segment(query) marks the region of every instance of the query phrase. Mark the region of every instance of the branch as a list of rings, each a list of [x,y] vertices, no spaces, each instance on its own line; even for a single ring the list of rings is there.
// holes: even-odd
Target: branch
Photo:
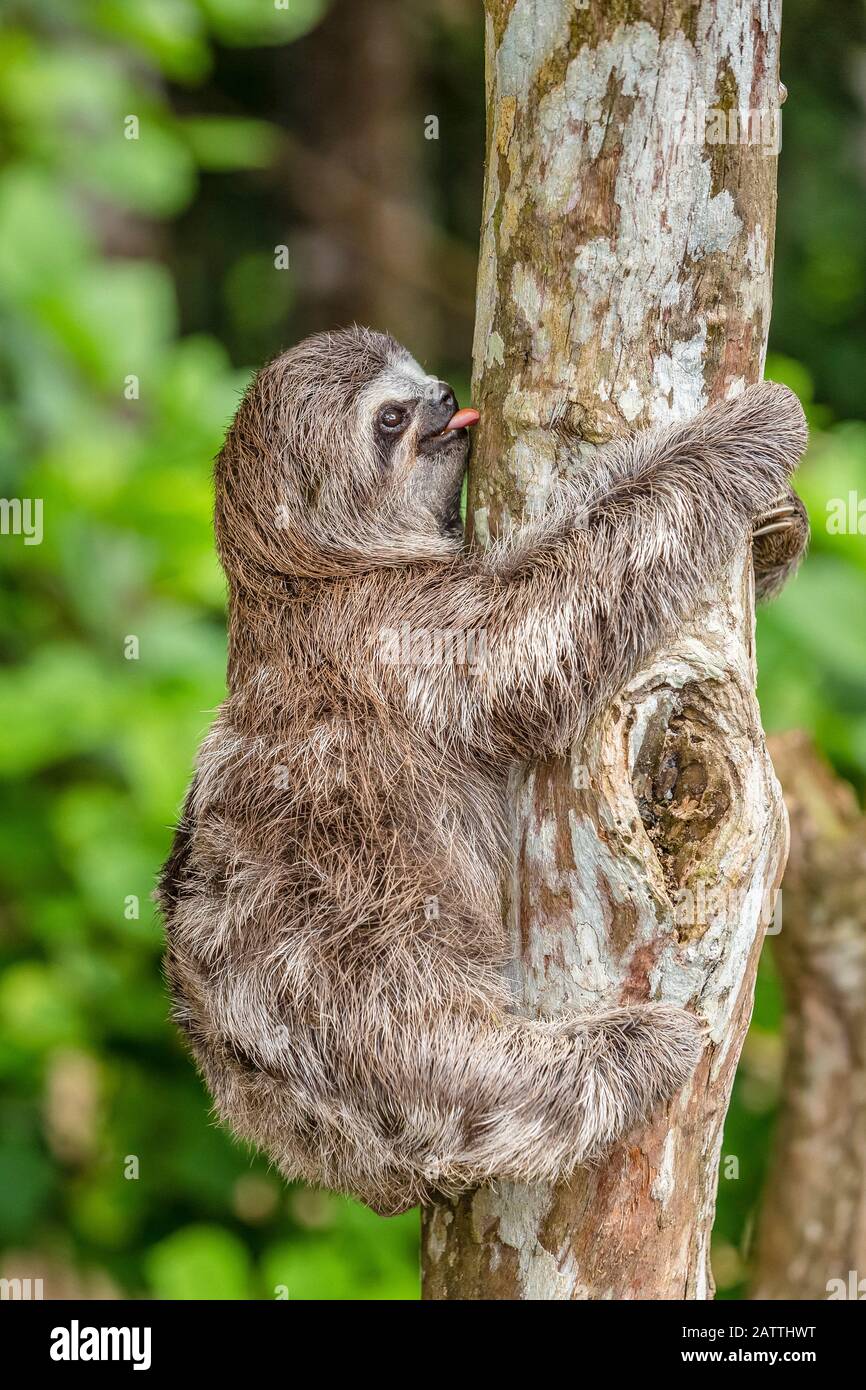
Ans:
[[[855,1283],[866,1274],[866,821],[849,786],[837,778],[804,734],[793,733],[771,739],[772,754],[782,783],[791,820],[791,855],[783,886],[782,930],[773,943],[786,1001],[786,1058],[780,1119],[760,1219],[753,1298],[810,1300],[863,1295],[849,1290],[852,1270]]]

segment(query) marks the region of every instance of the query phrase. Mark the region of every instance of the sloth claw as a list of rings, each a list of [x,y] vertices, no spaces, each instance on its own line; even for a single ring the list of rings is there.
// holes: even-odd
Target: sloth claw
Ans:
[[[790,528],[794,524],[792,520],[785,520],[769,525],[763,526],[752,532],[753,538],[762,536]]]
[[[759,518],[757,528],[752,532],[753,538],[784,530],[793,525],[798,514],[797,508],[789,503],[775,507]]]

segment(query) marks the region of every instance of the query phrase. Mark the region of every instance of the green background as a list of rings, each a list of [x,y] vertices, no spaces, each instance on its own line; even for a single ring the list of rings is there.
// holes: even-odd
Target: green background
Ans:
[[[44,542],[0,536],[0,775],[4,779],[0,857],[0,1274],[44,1279],[49,1295],[188,1298],[399,1299],[417,1297],[417,1214],[385,1222],[351,1202],[285,1185],[213,1124],[204,1092],[171,1026],[160,972],[161,932],[149,899],[199,740],[224,692],[224,587],[212,550],[210,464],[252,366],[312,329],[354,318],[392,329],[466,394],[483,144],[482,8],[473,1],[293,0],[285,9],[251,0],[36,0],[0,6],[0,497],[44,498]],[[809,412],[813,442],[798,483],[811,511],[814,539],[809,566],[759,623],[760,694],[767,729],[805,726],[861,792],[866,781],[866,544],[863,536],[827,534],[827,500],[866,492],[866,241],[864,227],[863,5],[786,0],[782,67],[786,86],[772,354],[767,373],[796,388]],[[781,1058],[779,994],[767,952],[726,1136],[714,1258],[721,1294],[741,1294],[778,1091]],[[394,200],[404,221],[390,242],[380,219]],[[290,247],[289,269],[274,271],[274,247]],[[429,113],[439,116],[439,140],[424,138]]]

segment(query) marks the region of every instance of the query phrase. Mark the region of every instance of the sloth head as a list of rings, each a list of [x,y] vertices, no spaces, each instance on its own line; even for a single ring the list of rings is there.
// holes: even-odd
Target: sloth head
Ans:
[[[460,410],[451,386],[425,373],[412,356],[391,337],[358,327],[311,337],[265,366],[250,385],[229,431],[216,468],[216,531],[221,557],[229,576],[259,585],[285,577],[331,577],[360,570],[453,554],[460,542],[459,502],[468,448],[468,427],[478,419],[477,411]]]

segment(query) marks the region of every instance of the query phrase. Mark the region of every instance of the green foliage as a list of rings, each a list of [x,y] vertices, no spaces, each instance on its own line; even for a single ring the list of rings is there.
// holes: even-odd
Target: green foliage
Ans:
[[[0,536],[0,776],[4,778],[0,878],[6,905],[0,928],[0,1239],[21,1274],[60,1268],[86,1288],[95,1276],[126,1295],[180,1298],[417,1298],[417,1216],[385,1222],[351,1202],[287,1188],[212,1122],[206,1097],[170,1025],[160,972],[161,934],[149,899],[199,740],[224,689],[224,589],[211,544],[209,466],[248,375],[211,332],[190,332],[182,298],[191,279],[217,319],[225,308],[236,342],[279,346],[296,299],[292,274],[273,274],[270,236],[242,236],[224,246],[216,231],[194,262],[183,234],[207,190],[210,210],[269,196],[259,181],[278,159],[281,133],[255,110],[238,110],[213,77],[229,45],[289,44],[327,8],[321,0],[294,0],[285,8],[249,0],[33,0],[10,5],[0,56],[0,496],[42,499],[44,539],[31,547],[20,534]],[[805,724],[857,785],[866,783],[866,546],[861,535],[828,532],[828,499],[866,494],[866,425],[812,403],[812,377],[837,412],[849,402],[859,354],[849,333],[865,276],[846,232],[857,190],[835,187],[831,228],[815,197],[822,176],[800,158],[810,244],[786,227],[783,195],[777,304],[787,358],[773,358],[769,373],[793,384],[808,405],[815,440],[800,481],[815,528],[812,561],[783,599],[759,619],[760,695],[768,728]],[[728,1293],[741,1287],[745,1235],[759,1190],[779,1071],[779,993],[765,969],[724,1149],[740,1159],[740,1178],[721,1180],[718,1227],[720,1282]],[[838,101],[813,108],[811,133],[825,151],[839,135]],[[460,70],[476,75],[477,53],[456,49],[458,74],[439,73],[443,102],[453,101]],[[452,171],[443,160],[441,202],[451,231],[469,238],[475,229],[453,226]],[[811,324],[836,333],[830,359],[813,355]]]
[[[860,0],[839,0],[830,8],[818,0],[790,0],[784,6],[782,56],[783,78],[791,95],[783,110],[783,149],[779,177],[779,219],[776,250],[777,288],[773,317],[773,346],[807,363],[816,385],[816,395],[842,419],[863,415],[866,372],[866,240],[863,236],[864,200],[862,95],[856,74],[866,40],[866,11]]]
[[[862,518],[862,533],[856,529],[859,516],[849,497],[866,498],[866,422],[833,423],[826,412],[811,405],[811,379],[801,366],[770,356],[766,374],[797,389],[810,417],[811,447],[796,482],[809,510],[812,534],[810,560],[776,603],[760,613],[758,631],[761,705],[766,727],[771,730],[801,726],[812,730],[829,756],[861,789],[866,781],[866,509]],[[845,529],[839,532],[834,521],[840,512]]]
[[[0,989],[0,1240],[38,1273],[60,1262],[86,1285],[94,1269],[127,1294],[179,1298],[415,1298],[416,1217],[385,1224],[352,1203],[292,1193],[213,1124],[202,1089],[167,1020],[168,1005],[160,973],[161,934],[150,899],[199,739],[225,689],[224,587],[212,545],[210,465],[249,373],[233,369],[221,344],[204,334],[180,336],[175,280],[153,249],[109,252],[105,244],[141,218],[173,218],[195,197],[199,170],[259,169],[272,162],[278,136],[265,121],[174,113],[156,73],[193,83],[212,67],[212,35],[238,42],[281,42],[300,33],[323,7],[294,0],[289,10],[229,1],[93,5],[17,8],[22,22],[0,38],[0,380],[0,484],[4,496],[43,499],[44,542],[27,547],[22,536],[2,536],[0,758],[4,787],[0,877],[9,906],[3,920]],[[233,272],[230,290],[268,321],[287,306],[246,259]],[[137,140],[123,134],[132,113],[140,120]]]

